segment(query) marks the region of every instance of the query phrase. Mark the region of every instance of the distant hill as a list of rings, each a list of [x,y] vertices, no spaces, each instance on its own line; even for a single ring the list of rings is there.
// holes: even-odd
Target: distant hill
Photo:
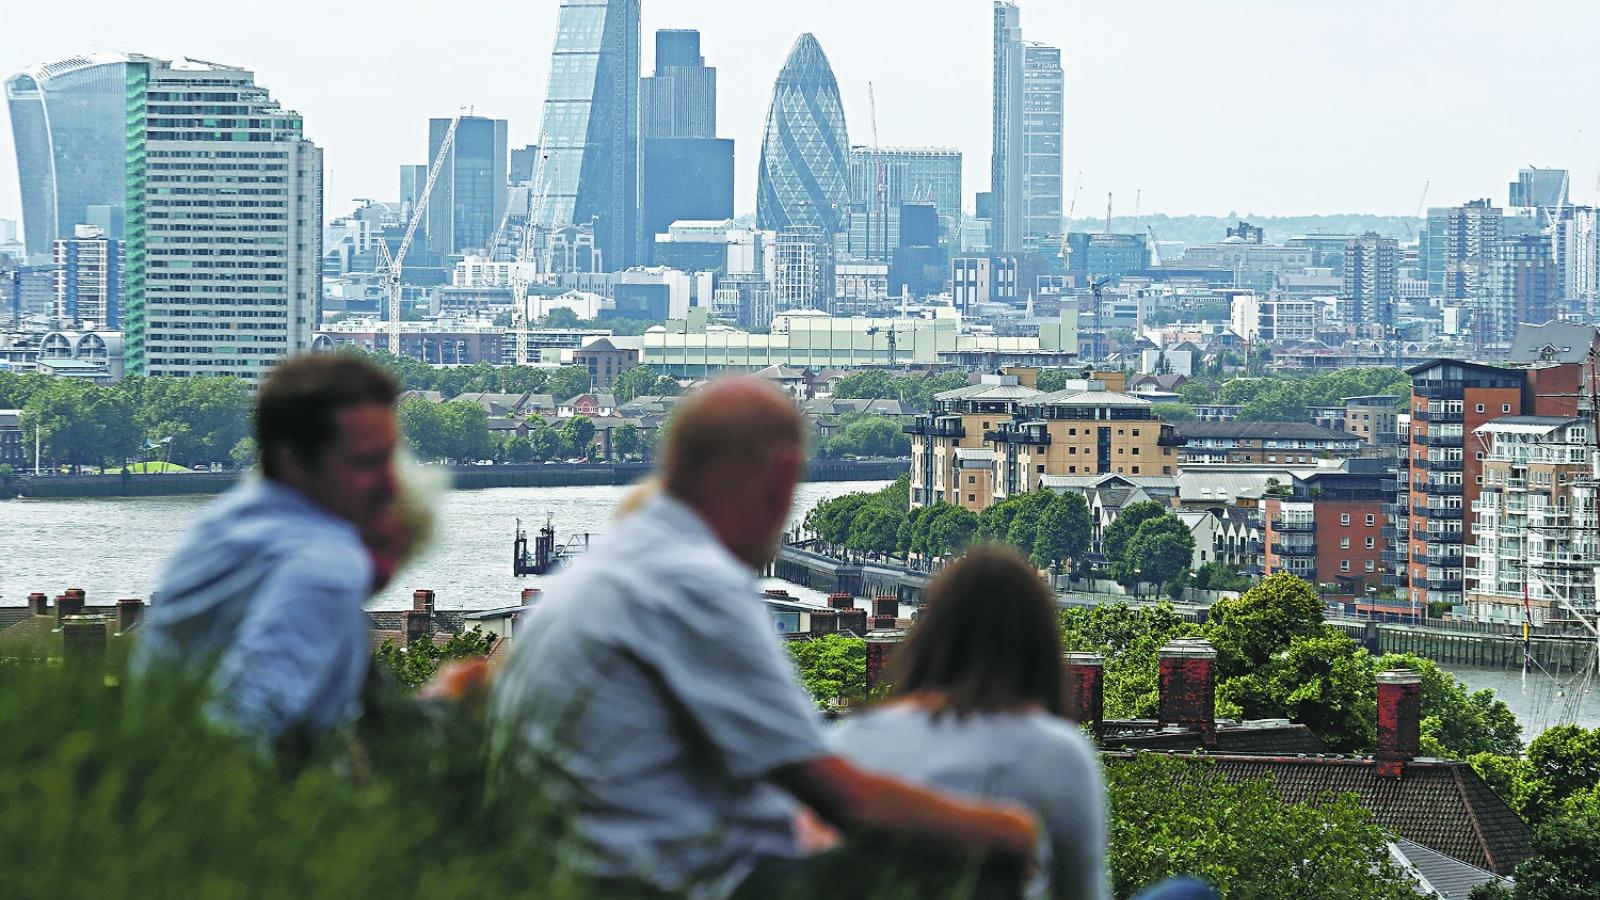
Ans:
[[[1412,241],[1425,224],[1425,220],[1402,216],[1383,216],[1363,214],[1310,215],[1280,217],[1231,214],[1224,216],[1170,216],[1163,214],[1141,215],[1137,221],[1131,217],[1112,217],[1113,233],[1144,233],[1146,226],[1153,228],[1159,240],[1195,244],[1221,241],[1227,236],[1227,229],[1242,219],[1263,229],[1266,242],[1279,243],[1290,238],[1314,234],[1360,234],[1369,231],[1404,241]],[[1071,231],[1103,231],[1105,219],[1075,218],[1071,224]],[[1408,223],[1413,231],[1406,231]]]

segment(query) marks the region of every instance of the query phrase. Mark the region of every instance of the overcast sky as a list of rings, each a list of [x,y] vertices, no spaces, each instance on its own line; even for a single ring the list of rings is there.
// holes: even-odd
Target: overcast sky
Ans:
[[[1083,173],[1078,215],[1103,213],[1107,191],[1115,194],[1118,215],[1132,211],[1137,190],[1143,212],[1222,214],[1413,213],[1429,180],[1429,205],[1452,204],[1483,195],[1505,203],[1506,184],[1523,164],[1572,168],[1574,201],[1592,202],[1600,169],[1600,124],[1589,104],[1600,78],[1600,56],[1588,46],[1600,31],[1600,4],[1589,0],[1410,0],[1022,0],[1025,38],[1063,47],[1067,85],[1067,185]],[[304,113],[307,135],[325,149],[328,218],[347,212],[354,197],[395,198],[400,164],[425,162],[426,119],[471,104],[478,114],[509,118],[514,147],[535,141],[559,0],[300,0],[223,4],[201,0],[77,0],[69,5],[7,1],[0,17],[0,72],[97,49],[191,56],[251,68],[279,101]],[[751,212],[760,136],[772,82],[798,33],[816,33],[839,78],[853,143],[870,143],[867,82],[875,83],[882,144],[955,146],[965,152],[965,202],[989,184],[991,2],[981,0],[643,0],[646,70],[656,27],[699,28],[707,61],[720,69],[720,134],[737,140],[737,209]],[[10,121],[0,107],[0,218],[20,218]]]

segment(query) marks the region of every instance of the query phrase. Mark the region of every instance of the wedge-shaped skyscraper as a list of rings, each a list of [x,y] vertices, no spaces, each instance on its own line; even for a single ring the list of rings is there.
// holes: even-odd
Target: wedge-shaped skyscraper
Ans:
[[[846,231],[849,196],[849,140],[837,82],[827,59],[815,37],[808,33],[798,39],[777,79],[767,120],[758,179],[757,216],[760,229],[819,228],[830,236]]]

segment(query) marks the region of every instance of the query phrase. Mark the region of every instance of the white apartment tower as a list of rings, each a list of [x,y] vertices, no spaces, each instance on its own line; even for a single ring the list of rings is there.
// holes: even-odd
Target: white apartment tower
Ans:
[[[300,114],[282,108],[247,70],[187,59],[168,61],[139,57],[129,71],[126,350],[130,374],[152,376],[230,375],[258,383],[279,360],[309,348],[319,308],[322,219],[322,151],[304,138]]]

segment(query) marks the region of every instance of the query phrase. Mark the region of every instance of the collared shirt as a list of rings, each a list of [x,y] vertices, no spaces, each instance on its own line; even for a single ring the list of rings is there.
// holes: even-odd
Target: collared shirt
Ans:
[[[372,564],[354,526],[329,514],[294,489],[268,479],[254,479],[230,491],[211,506],[167,564],[136,650],[135,672],[172,665],[210,674],[213,696],[208,712],[218,721],[256,736],[274,738],[295,727],[324,732],[356,714],[370,659],[370,623],[363,608],[372,583]]]
[[[668,495],[653,498],[550,584],[519,633],[497,685],[493,708],[503,749],[514,763],[531,762],[558,804],[574,818],[566,858],[590,875],[641,880],[662,889],[701,898],[725,897],[760,862],[798,856],[792,825],[796,804],[768,778],[783,766],[826,756],[818,718],[760,602],[754,572],[730,554],[694,511]]]
[[[1096,755],[1088,740],[1072,724],[1043,712],[975,714],[964,717],[903,705],[886,705],[858,713],[829,729],[828,742],[837,754],[865,770],[979,800],[1006,801],[1034,810],[1044,830],[1038,850],[1039,874],[1027,892],[1030,897],[1051,897],[1057,900],[1102,900],[1111,896],[1106,874],[1106,791]]]

